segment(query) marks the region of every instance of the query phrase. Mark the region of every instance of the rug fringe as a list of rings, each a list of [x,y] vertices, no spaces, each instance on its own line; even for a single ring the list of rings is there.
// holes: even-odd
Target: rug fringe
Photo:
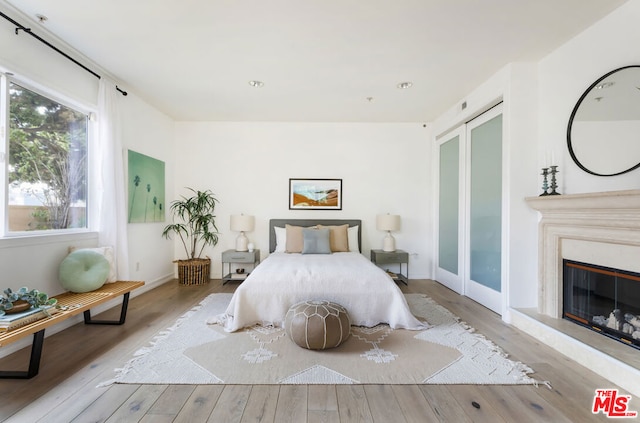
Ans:
[[[534,385],[537,389],[541,383],[542,384],[545,385],[548,389],[552,390],[552,387],[550,381],[539,381],[534,379]]]
[[[533,369],[527,365],[519,361],[512,361],[514,365],[514,369],[522,375],[521,377],[516,379],[527,384],[532,384],[537,387],[541,384],[546,386],[550,389],[552,389],[551,385],[549,381],[541,381],[531,377],[528,375],[536,373]],[[482,334],[476,333],[476,329],[471,327],[465,322],[458,320],[459,323],[466,328],[467,332],[472,333],[486,345],[490,347],[495,353],[506,359],[510,357],[508,353],[506,352],[499,346],[487,338]]]
[[[463,326],[468,333],[473,333],[475,337],[485,345],[493,352],[503,358],[508,359],[513,363],[513,369],[522,376],[516,378],[516,380],[521,382],[524,384],[532,384],[537,387],[540,383],[546,385],[551,389],[550,383],[547,381],[540,381],[528,375],[535,373],[533,369],[527,365],[519,361],[512,361],[508,353],[506,352],[499,346],[484,336],[483,334],[477,333],[476,329],[470,326],[465,322],[457,319],[459,324]]]
[[[551,389],[550,381],[540,381],[528,375],[536,373],[532,368],[521,362],[511,360],[509,354],[499,346],[482,334],[477,332],[477,330],[445,307],[441,305],[426,295],[420,293],[420,297],[424,298],[434,306],[438,308],[451,319],[451,324],[459,325],[466,332],[473,335],[475,340],[481,343],[487,348],[490,353],[494,354],[511,362],[509,373],[515,372],[515,382],[518,384],[531,384],[535,386],[544,385]],[[428,379],[433,379],[436,374],[443,373],[446,368],[454,365],[455,362],[435,373]],[[447,384],[447,382],[440,381],[440,383]],[[456,383],[452,381],[451,384]]]

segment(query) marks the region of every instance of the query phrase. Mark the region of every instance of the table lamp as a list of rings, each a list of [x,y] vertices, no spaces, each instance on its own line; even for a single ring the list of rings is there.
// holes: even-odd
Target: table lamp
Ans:
[[[232,215],[231,217],[230,226],[232,231],[240,232],[240,234],[236,240],[236,251],[248,251],[248,239],[245,234],[245,232],[253,231],[255,221],[254,216],[249,216],[241,214],[242,215]]]
[[[395,238],[391,235],[391,231],[396,231],[400,229],[400,215],[383,214],[383,215],[377,215],[376,226],[377,230],[387,231],[387,235],[385,237],[383,241],[383,251],[388,252],[392,252],[396,250],[395,245]]]

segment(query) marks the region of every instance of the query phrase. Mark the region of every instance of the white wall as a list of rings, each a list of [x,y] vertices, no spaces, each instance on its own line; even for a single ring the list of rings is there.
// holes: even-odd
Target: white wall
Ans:
[[[174,121],[158,111],[131,93],[122,103],[124,108],[123,113],[126,117],[123,123],[123,148],[135,151],[165,162],[165,197],[167,205],[175,196],[173,181],[175,177]],[[148,284],[163,282],[174,277],[174,261],[173,243],[160,236],[167,221],[156,223],[140,223],[128,225],[128,235],[130,278],[136,280],[143,280]]]
[[[596,80],[609,71],[623,66],[640,64],[640,25],[640,0],[631,0],[541,60],[539,64],[540,110],[539,114],[540,142],[542,150],[554,151],[560,170],[560,192],[568,194],[633,189],[640,187],[638,180],[640,173],[638,169],[628,174],[612,177],[600,177],[589,174],[579,169],[572,161],[567,148],[566,132],[570,114],[582,93]],[[640,162],[639,156],[635,163]]]
[[[263,258],[268,254],[268,220],[273,218],[354,218],[363,220],[363,252],[368,258],[371,248],[381,248],[384,234],[375,229],[375,215],[388,212],[401,215],[401,230],[394,234],[398,248],[410,252],[410,278],[430,277],[432,252],[431,211],[430,128],[417,124],[303,123],[202,123],[182,122],[176,124],[176,169],[175,188],[178,193],[185,193],[184,187],[212,190],[219,198],[217,221],[221,235],[219,245],[205,253],[213,259],[213,277],[220,275],[220,252],[234,247],[237,234],[229,229],[230,215],[242,213],[256,216],[256,230],[247,236],[260,249]],[[288,209],[288,178],[338,178],[343,180],[343,207],[341,211],[292,211]],[[176,248],[176,256],[184,259],[184,252]]]

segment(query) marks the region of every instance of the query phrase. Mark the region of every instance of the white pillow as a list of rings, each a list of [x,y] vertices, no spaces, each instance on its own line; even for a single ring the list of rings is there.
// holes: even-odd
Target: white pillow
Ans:
[[[358,234],[359,226],[348,227],[348,239],[349,251],[352,252],[360,252],[358,240]]]
[[[69,253],[79,250],[88,250],[96,252],[102,254],[106,258],[109,263],[110,270],[107,278],[107,282],[115,282],[117,279],[117,271],[115,267],[115,260],[113,248],[111,246],[91,248],[80,248],[71,246],[69,249]]]
[[[286,250],[286,229],[283,227],[276,227],[274,226],[275,235],[276,239],[276,245],[274,253],[275,252],[285,252]]]

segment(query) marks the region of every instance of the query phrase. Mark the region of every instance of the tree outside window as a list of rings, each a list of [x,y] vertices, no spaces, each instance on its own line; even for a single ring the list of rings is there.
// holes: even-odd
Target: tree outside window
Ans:
[[[66,229],[86,227],[88,117],[82,113],[12,82],[9,85],[9,129],[9,165],[7,170],[9,201],[9,231],[17,231]]]

